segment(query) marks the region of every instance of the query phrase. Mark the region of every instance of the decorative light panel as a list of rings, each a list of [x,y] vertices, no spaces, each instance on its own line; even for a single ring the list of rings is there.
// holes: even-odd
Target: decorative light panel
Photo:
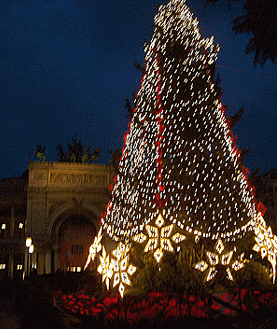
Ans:
[[[133,237],[134,242],[143,243],[147,238],[149,238],[143,252],[154,251],[154,256],[157,262],[160,262],[163,255],[163,250],[171,252],[175,252],[171,242],[170,237],[176,244],[186,239],[186,236],[179,233],[174,234],[171,238],[171,236],[174,225],[172,224],[167,226],[163,226],[165,222],[160,212],[155,220],[155,224],[157,227],[149,225],[146,225],[147,237],[145,234],[141,233]]]
[[[253,250],[254,250],[261,253],[261,255],[262,259],[266,257],[267,256],[268,261],[271,263],[272,267],[272,271],[273,283],[275,282],[276,272],[276,268],[277,246],[277,236],[272,233],[271,227],[267,227],[266,223],[263,218],[260,212],[258,215],[258,222],[256,223],[255,230],[255,239],[256,243],[253,248]]]
[[[111,253],[114,255],[116,259],[111,258],[111,266],[113,281],[113,288],[118,285],[119,285],[119,290],[121,297],[123,297],[125,289],[125,285],[126,285],[130,286],[131,284],[129,277],[130,276],[135,273],[136,269],[135,265],[129,264],[129,258],[128,253],[131,247],[131,243],[125,243],[119,242],[118,247]]]
[[[215,246],[215,251],[218,253],[216,254],[209,251],[206,252],[209,262],[211,266],[209,268],[209,265],[204,261],[199,262],[194,267],[202,272],[206,271],[208,268],[208,271],[206,275],[206,281],[209,281],[213,279],[217,273],[216,265],[221,264],[225,266],[229,266],[233,255],[233,250],[229,252],[222,255],[221,255],[225,248],[221,239],[218,239]],[[235,271],[237,271],[244,267],[244,263],[238,260],[234,260],[236,261],[231,264],[231,268]],[[230,267],[226,268],[227,279],[232,280],[233,280],[233,278],[231,272]],[[240,259],[242,259],[244,255],[240,255]]]
[[[84,269],[86,269],[90,261],[94,261],[96,254],[100,252],[102,245],[101,246],[101,241],[103,236],[102,231],[102,227],[100,227],[99,231],[97,236],[95,236],[93,244],[91,245],[89,249],[89,253],[86,264],[85,265]]]

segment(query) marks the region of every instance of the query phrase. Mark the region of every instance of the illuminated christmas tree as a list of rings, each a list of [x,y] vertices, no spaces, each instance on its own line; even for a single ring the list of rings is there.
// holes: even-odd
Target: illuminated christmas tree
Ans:
[[[135,241],[143,244],[143,253],[152,252],[159,263],[165,251],[174,252],[177,244],[194,238],[198,241],[204,242],[212,253],[224,243],[232,247],[238,248],[238,244],[248,232],[258,236],[261,225],[269,232],[270,239],[262,256],[268,255],[272,265],[276,265],[276,239],[265,225],[254,196],[254,189],[248,181],[248,171],[244,167],[231,130],[230,121],[226,119],[225,110],[221,102],[221,90],[214,80],[215,66],[219,45],[214,44],[214,38],[202,38],[197,22],[183,0],[170,0],[167,5],[161,5],[154,19],[155,26],[151,42],[145,45],[145,70],[140,89],[136,97],[134,110],[127,134],[112,192],[112,197],[101,219],[103,230],[115,241]],[[243,263],[232,259],[233,252],[221,252],[221,256],[213,253],[208,263],[202,262],[195,267],[204,272],[211,264],[211,280],[215,274],[215,267],[218,263],[227,266],[228,276],[232,279],[231,272],[243,267]],[[261,244],[257,242],[256,252],[261,250]]]

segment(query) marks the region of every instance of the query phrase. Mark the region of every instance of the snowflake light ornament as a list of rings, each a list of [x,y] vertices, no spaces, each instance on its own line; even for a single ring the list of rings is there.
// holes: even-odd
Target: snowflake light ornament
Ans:
[[[220,264],[224,266],[228,266],[226,270],[227,275],[226,278],[230,280],[233,280],[232,274],[229,266],[233,255],[233,250],[222,255],[221,255],[224,250],[224,246],[222,240],[218,239],[215,246],[215,251],[218,253],[213,253],[209,251],[206,252],[210,265],[210,266],[204,261],[199,262],[194,267],[202,272],[206,271],[208,268],[208,271],[206,275],[206,281],[209,281],[213,279],[217,273],[217,265]],[[231,264],[231,268],[235,271],[237,271],[244,267],[242,260],[243,255],[240,256],[240,261],[236,260]]]
[[[107,288],[109,291],[110,280],[113,274],[112,266],[110,263],[110,256],[106,254],[106,251],[103,245],[102,247],[102,255],[99,256],[100,261],[100,265],[98,266],[97,270],[102,276],[102,282],[106,281],[105,282]]]
[[[173,228],[173,224],[167,226],[163,226],[165,222],[160,212],[155,222],[155,226],[146,225],[146,230],[149,238],[147,243],[144,249],[144,253],[149,251],[154,250],[154,256],[157,262],[160,262],[163,255],[163,250],[171,252],[175,252],[170,239]],[[176,244],[186,239],[186,236],[179,233],[175,233],[171,238]],[[146,241],[147,237],[144,233],[140,233],[132,238],[133,240],[139,243],[142,243]]]
[[[112,273],[113,279],[113,288],[118,285],[119,285],[119,291],[122,298],[125,290],[125,285],[126,285],[130,286],[131,284],[129,277],[130,276],[135,273],[136,269],[135,265],[129,264],[129,258],[128,253],[131,247],[131,243],[127,243],[123,244],[124,243],[120,242],[117,248],[112,252],[113,256],[117,259],[111,259],[111,261],[110,265]]]
[[[90,262],[90,261],[94,261],[95,258],[97,253],[99,253],[102,247],[101,242],[103,236],[102,231],[102,227],[100,227],[99,231],[97,236],[95,236],[93,244],[91,245],[89,249],[89,253],[86,264],[85,263],[85,270]]]
[[[276,267],[277,245],[277,236],[272,233],[271,227],[267,227],[266,223],[261,214],[262,213],[259,213],[258,218],[258,223],[256,224],[255,231],[255,238],[256,244],[254,245],[253,250],[254,250],[261,253],[261,255],[262,259],[266,257],[267,256],[269,262],[271,263],[272,267],[272,271],[273,283],[275,282],[276,272]]]

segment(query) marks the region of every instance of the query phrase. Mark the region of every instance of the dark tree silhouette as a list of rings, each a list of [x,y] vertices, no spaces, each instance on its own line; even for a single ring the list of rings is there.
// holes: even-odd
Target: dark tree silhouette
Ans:
[[[46,162],[45,152],[46,148],[45,146],[42,146],[42,144],[38,144],[36,150],[33,152],[30,153],[33,154],[38,158],[40,162]]]
[[[244,112],[244,108],[242,106],[234,115],[230,117],[228,121],[229,121],[229,125],[231,129],[239,122]]]
[[[242,8],[246,11],[246,15],[237,17],[233,22],[233,30],[235,34],[248,33],[250,36],[245,50],[245,54],[255,54],[254,59],[254,66],[259,64],[263,67],[267,60],[271,60],[271,62],[275,62],[277,57],[277,0],[247,0]],[[214,4],[218,2],[218,0],[201,0],[205,2],[205,6],[211,3]],[[238,0],[227,0],[230,8],[230,3],[234,1],[240,1]]]
[[[117,170],[119,161],[121,156],[120,149],[118,148],[114,151],[110,150],[111,159],[110,157],[109,165],[112,165],[117,172]]]
[[[60,162],[65,162],[84,163],[91,163],[99,157],[101,150],[101,148],[97,148],[92,152],[90,152],[90,146],[87,146],[84,151],[84,147],[81,141],[78,142],[76,137],[74,135],[72,138],[72,145],[70,142],[68,145],[68,149],[67,153],[64,153],[62,146],[60,144],[56,147],[58,151],[57,156],[58,157]]]

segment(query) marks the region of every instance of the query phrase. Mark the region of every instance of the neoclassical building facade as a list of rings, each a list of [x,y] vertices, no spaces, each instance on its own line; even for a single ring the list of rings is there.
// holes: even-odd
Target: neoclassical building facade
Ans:
[[[101,213],[105,211],[105,207],[109,200],[109,187],[113,182],[114,169],[108,166],[95,164],[80,164],[56,162],[51,163],[45,162],[31,162],[27,170],[21,177],[4,179],[0,180],[0,278],[4,276],[25,278],[34,268],[39,275],[50,274],[59,270],[77,272],[81,271],[87,260],[89,249],[98,230]],[[258,177],[256,185],[256,195],[267,207],[267,211],[264,217],[268,224],[276,231],[277,189],[276,171],[272,170]],[[108,252],[114,247],[114,243],[104,235],[103,242]],[[32,240],[33,252],[29,254],[29,249],[26,245],[26,239]]]
[[[99,218],[109,200],[109,186],[112,182],[113,168],[104,165],[90,164],[80,164],[56,162],[51,163],[45,162],[31,162],[28,168],[28,179],[17,178],[17,182],[22,186],[14,189],[17,194],[22,190],[21,201],[5,207],[5,215],[0,228],[5,227],[5,240],[0,241],[0,249],[7,243],[9,243],[6,256],[1,258],[4,262],[1,267],[12,278],[20,266],[24,275],[29,274],[32,269],[36,269],[38,275],[53,273],[58,270],[67,271],[80,271],[86,262],[90,245],[99,227]],[[31,239],[33,252],[29,254],[29,249],[26,245],[26,238]],[[21,237],[15,237],[15,229],[23,229]],[[20,215],[16,216],[14,212],[18,210],[21,205]],[[21,225],[15,224],[16,217],[20,219]],[[12,181],[7,178],[6,184],[7,188]],[[0,192],[4,186],[0,182]],[[110,241],[108,237],[104,241]]]

